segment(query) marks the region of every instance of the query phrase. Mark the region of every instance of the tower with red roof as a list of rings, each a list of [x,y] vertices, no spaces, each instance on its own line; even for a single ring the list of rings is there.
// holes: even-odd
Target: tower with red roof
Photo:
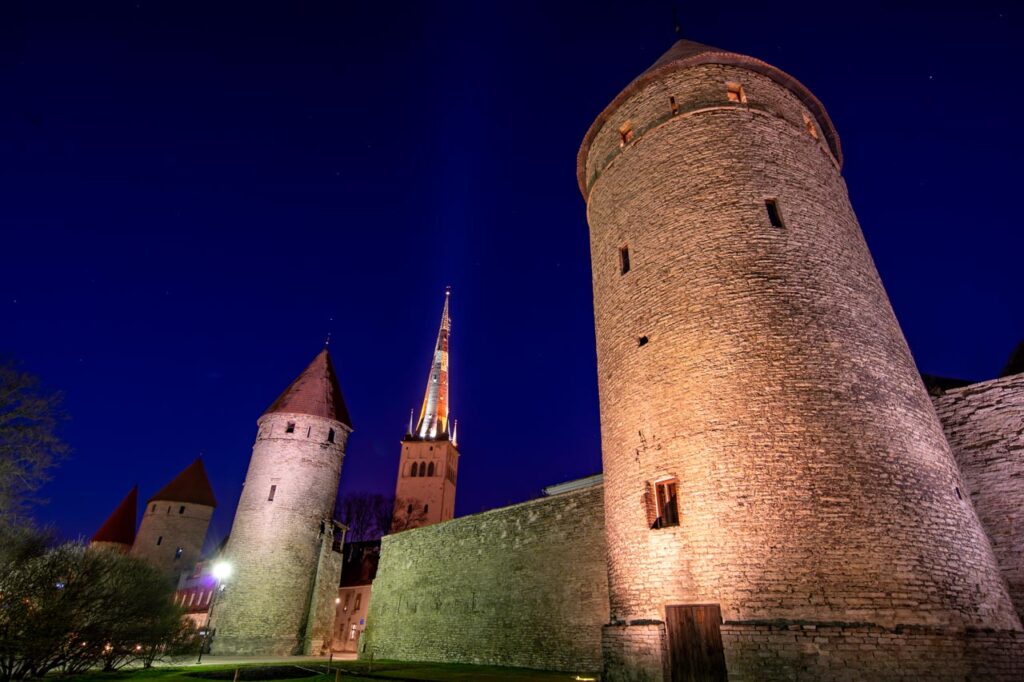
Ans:
[[[269,407],[257,421],[258,433],[224,558],[233,569],[214,611],[212,653],[234,655],[282,655],[319,652],[333,629],[334,603],[341,572],[341,552],[336,540],[333,513],[351,421],[326,347]]]
[[[133,487],[91,539],[90,546],[111,548],[126,554],[130,551],[135,541],[136,533],[137,507],[137,500],[138,486]]]
[[[213,512],[217,504],[202,461],[197,458],[147,501],[131,553],[148,561],[176,582],[182,572],[191,572],[199,558]]]

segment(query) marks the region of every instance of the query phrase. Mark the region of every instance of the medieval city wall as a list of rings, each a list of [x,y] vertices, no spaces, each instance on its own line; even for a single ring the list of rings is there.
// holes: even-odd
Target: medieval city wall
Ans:
[[[608,621],[608,588],[605,559],[603,490],[600,485],[457,519],[385,537],[359,656],[376,658],[494,664],[579,672],[601,670],[601,627]]]
[[[1020,616],[1024,620],[1024,374],[1018,374],[951,390],[933,399],[937,411],[968,488],[970,499],[992,543],[998,563],[1009,586],[1010,595]]]

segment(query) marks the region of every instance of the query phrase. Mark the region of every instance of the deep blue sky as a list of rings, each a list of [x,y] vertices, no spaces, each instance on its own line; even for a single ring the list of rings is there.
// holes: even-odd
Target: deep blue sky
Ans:
[[[221,504],[212,527],[213,540],[226,534],[247,465],[258,415],[319,350],[327,331],[355,426],[344,467],[342,490],[391,490],[408,410],[422,398],[445,285],[452,284],[452,414],[459,419],[462,457],[456,512],[465,514],[534,496],[545,485],[598,471],[600,459],[587,225],[573,170],[578,145],[594,117],[626,83],[668,48],[673,38],[669,1],[371,2],[190,3],[140,1],[7,3],[0,16],[0,351],[65,393],[73,457],[57,470],[38,517],[68,535],[91,534],[135,481],[145,499],[202,451]],[[921,370],[973,379],[995,376],[1024,329],[1021,289],[1021,71],[1021,11],[1010,1],[959,4],[734,2],[683,3],[683,32],[692,39],[760,57],[797,76],[824,101],[842,136],[851,198]]]

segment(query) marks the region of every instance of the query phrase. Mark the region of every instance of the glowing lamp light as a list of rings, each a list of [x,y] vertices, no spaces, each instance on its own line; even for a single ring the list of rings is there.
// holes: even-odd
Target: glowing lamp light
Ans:
[[[341,600],[340,601],[340,597],[336,597],[335,602],[335,604],[340,604]]]
[[[222,581],[230,577],[232,570],[232,566],[227,562],[222,561],[214,564],[212,571],[213,576],[219,581]]]

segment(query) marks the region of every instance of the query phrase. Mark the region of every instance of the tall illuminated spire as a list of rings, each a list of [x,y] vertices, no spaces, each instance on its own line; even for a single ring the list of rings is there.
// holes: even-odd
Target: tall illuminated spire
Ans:
[[[449,439],[448,422],[448,345],[450,329],[449,304],[450,286],[446,290],[442,317],[423,403],[415,434],[416,438],[430,440],[445,440]]]

